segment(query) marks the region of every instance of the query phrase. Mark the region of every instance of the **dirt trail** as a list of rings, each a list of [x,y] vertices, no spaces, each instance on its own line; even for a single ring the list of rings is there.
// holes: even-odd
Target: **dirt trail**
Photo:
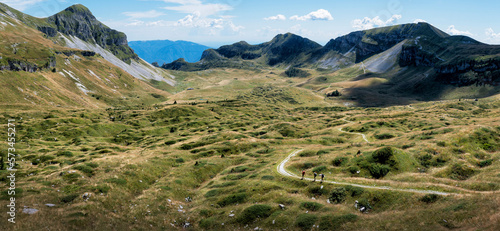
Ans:
[[[349,185],[363,188],[374,189],[380,189],[384,190],[397,191],[417,193],[427,194],[450,195],[455,195],[458,193],[451,193],[439,191],[427,190],[414,189],[406,188],[397,188],[386,186],[376,186],[350,183],[331,181],[325,180],[324,182],[326,183],[342,185]],[[295,150],[288,156],[277,166],[277,170],[281,175],[300,179],[301,177],[290,172],[286,170],[285,166],[290,159],[295,156],[303,150]],[[470,194],[487,194],[498,193],[498,191],[484,191],[486,192],[469,190],[461,188],[445,185],[431,184],[434,185],[443,187],[450,187],[463,193]],[[339,132],[361,135],[365,142],[370,143],[365,134],[352,132],[343,131],[342,128],[344,128],[347,124],[339,128]],[[312,180],[314,179],[305,177],[304,180]],[[355,123],[344,119],[343,120],[349,123]]]
[[[342,127],[340,127],[339,130],[341,132],[352,134],[354,134],[361,135],[362,137],[365,141],[365,142],[369,143],[371,142],[367,139],[365,134],[360,133],[350,132],[344,131],[342,130],[344,126]],[[354,123],[354,122],[346,120],[347,119],[341,119],[344,121],[350,123]]]
[[[449,195],[454,193],[441,192],[439,191],[426,190],[412,189],[404,189],[394,188],[386,186],[373,186],[357,184],[332,181],[325,180],[324,182],[326,183],[342,185],[350,185],[363,188],[374,189],[378,189],[396,191],[408,192],[417,193],[428,194]],[[278,165],[277,170],[281,175],[300,179],[301,177],[292,173],[287,171],[285,167],[286,163],[293,157],[302,151],[303,150],[297,150],[293,152]],[[305,177],[304,180],[312,180],[314,179],[310,178]]]

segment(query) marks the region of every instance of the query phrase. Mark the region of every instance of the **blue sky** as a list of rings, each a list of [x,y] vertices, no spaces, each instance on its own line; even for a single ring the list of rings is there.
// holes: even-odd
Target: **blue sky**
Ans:
[[[0,0],[0,1],[24,12],[39,17],[47,17],[60,11],[71,5],[79,3],[88,7],[98,19],[110,27],[126,33],[130,41],[139,40],[153,40],[162,39],[191,41],[214,47],[244,40],[254,44],[270,41],[276,34],[290,32],[306,37],[323,45],[331,39],[358,30],[419,21],[426,21],[450,34],[468,35],[482,42],[493,44],[500,44],[500,1],[492,0],[477,1],[425,0],[359,0],[355,1],[333,0],[85,0]]]

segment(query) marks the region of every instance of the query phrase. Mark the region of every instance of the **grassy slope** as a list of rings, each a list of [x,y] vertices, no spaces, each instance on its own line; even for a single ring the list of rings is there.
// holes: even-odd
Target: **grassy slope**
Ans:
[[[498,136],[500,124],[495,119],[499,112],[498,99],[475,102],[452,102],[419,104],[412,107],[396,107],[372,109],[333,107],[329,108],[303,108],[316,104],[306,103],[295,105],[280,101],[280,108],[265,103],[262,94],[243,93],[239,94],[253,97],[252,101],[216,101],[194,105],[166,105],[144,110],[142,107],[107,110],[96,110],[22,111],[12,110],[2,113],[3,120],[23,117],[17,123],[19,141],[17,145],[21,158],[18,185],[22,191],[18,196],[18,205],[38,208],[40,212],[31,216],[20,214],[16,230],[47,226],[58,229],[142,229],[150,226],[153,230],[180,229],[187,221],[194,229],[233,230],[238,227],[242,228],[249,222],[249,228],[300,230],[300,224],[295,221],[298,216],[323,228],[330,222],[344,229],[371,230],[408,228],[442,230],[452,227],[463,229],[476,228],[491,230],[498,228],[498,194],[468,194],[439,198],[436,202],[428,203],[420,201],[424,195],[366,189],[338,204],[326,204],[329,193],[336,185],[326,185],[319,190],[319,184],[286,178],[276,173],[276,165],[294,149],[303,149],[312,155],[292,158],[288,168],[298,174],[305,167],[309,175],[313,168],[325,174],[327,179],[346,182],[428,189],[461,193],[498,190],[499,144]],[[371,153],[387,145],[393,147],[397,152],[398,169],[393,169],[381,180],[374,180],[363,166],[362,159],[370,161]],[[271,205],[271,211],[259,210],[263,217],[250,222],[242,218],[243,210],[255,204]],[[373,208],[368,214],[359,213],[353,206],[354,200],[368,201]],[[344,130],[361,131],[369,136],[370,144],[363,143],[359,136],[338,132],[339,126],[345,126]],[[466,179],[452,167],[457,164],[472,169],[474,173]],[[303,202],[315,202],[323,205],[316,211],[305,208]],[[346,163],[335,167],[331,162],[339,157],[346,157]],[[393,138],[377,140],[378,134],[393,134]],[[93,196],[86,202],[80,197],[87,191]],[[350,173],[349,168],[358,166],[361,170],[359,174]],[[492,160],[491,165],[478,166],[484,160]],[[428,154],[432,157],[427,164],[422,157]],[[46,203],[58,204],[55,208],[45,207]],[[277,204],[285,204],[286,210],[280,210]],[[347,125],[343,118],[356,122]],[[0,204],[7,203],[5,195]],[[312,215],[304,218],[306,210]]]
[[[4,90],[0,93],[4,106],[44,106],[51,105],[87,107],[91,108],[112,106],[127,105],[142,103],[149,104],[160,102],[168,97],[169,93],[154,88],[142,81],[138,80],[114,66],[99,56],[83,57],[78,51],[62,47],[45,38],[42,33],[26,26],[17,21],[10,18],[3,18],[12,24],[3,25],[0,32],[5,39],[0,40],[0,53],[3,60],[11,59],[29,62],[41,67],[49,61],[51,57],[55,57],[57,64],[55,68],[45,69],[36,73],[3,71],[1,81]],[[77,86],[77,81],[71,78],[66,72],[71,71],[90,92],[86,96]],[[77,54],[68,56],[62,52],[72,52]]]

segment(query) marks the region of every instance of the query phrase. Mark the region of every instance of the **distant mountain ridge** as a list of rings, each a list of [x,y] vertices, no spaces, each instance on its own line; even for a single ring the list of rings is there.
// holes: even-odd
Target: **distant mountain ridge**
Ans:
[[[396,67],[401,68],[407,67],[420,68],[420,72],[428,72],[424,74],[435,81],[447,84],[463,85],[480,84],[500,85],[500,73],[499,69],[500,57],[500,46],[484,44],[466,36],[451,36],[427,23],[410,23],[355,32],[330,40],[324,47],[306,38],[289,33],[278,35],[269,42],[256,45],[251,45],[243,41],[230,45],[223,46],[217,49],[209,49],[204,52],[201,61],[194,63],[189,63],[184,60],[177,60],[162,67],[166,69],[193,71],[214,68],[253,68],[261,66],[322,68],[334,71],[361,63],[369,59],[374,72],[387,72],[392,70]],[[375,67],[383,63],[384,68]],[[390,50],[391,54],[381,55]]]
[[[170,63],[180,58],[184,59],[188,62],[197,62],[201,59],[202,55],[205,50],[210,49],[210,47],[199,44],[192,42],[187,41],[155,40],[149,41],[130,41],[128,44],[134,51],[138,55],[145,60],[150,63],[156,62],[160,65],[166,63]]]

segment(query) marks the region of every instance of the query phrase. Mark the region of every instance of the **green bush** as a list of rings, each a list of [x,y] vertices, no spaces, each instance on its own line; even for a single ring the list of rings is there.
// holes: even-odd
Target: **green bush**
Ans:
[[[370,173],[374,178],[378,179],[384,177],[390,171],[390,167],[389,166],[377,163],[372,163],[369,168]]]
[[[76,165],[78,166],[73,166],[73,170],[74,169],[78,170],[90,177],[94,175],[94,169],[92,167],[85,165]]]
[[[493,161],[492,159],[487,159],[489,160],[484,160],[479,162],[478,165],[478,166],[482,168],[485,167],[486,167],[491,165]]]
[[[261,179],[264,180],[273,180],[276,178],[274,176],[268,175],[264,175],[264,177],[263,175]]]
[[[214,189],[212,190],[211,190],[204,194],[206,195],[203,195],[207,198],[217,196],[221,194],[222,192],[222,190],[218,189]]]
[[[63,179],[71,183],[76,181],[81,178],[81,175],[77,173],[68,173],[63,175]]]
[[[360,195],[364,193],[364,189],[363,188],[350,185],[346,185],[348,186],[345,186],[346,191],[349,192],[352,197],[360,196]]]
[[[310,76],[311,74],[306,71],[303,70],[298,68],[292,67],[285,71],[285,75],[289,77],[297,77],[304,78]]]
[[[60,198],[60,202],[65,203],[69,203],[76,199],[79,195],[77,194],[69,194],[71,195],[67,195]]]
[[[174,140],[169,140],[171,141],[166,141],[164,144],[169,146],[174,144],[178,142]]]
[[[216,228],[217,227],[219,223],[216,217],[209,217],[211,218],[201,219],[199,224],[200,228],[207,229],[207,230]]]
[[[384,139],[390,139],[396,137],[392,134],[388,133],[384,133],[382,134],[377,134],[373,136],[377,139],[383,140]]]
[[[319,203],[313,202],[304,202],[302,203],[301,203],[300,207],[311,211],[317,211],[323,207],[323,205]]]
[[[336,203],[338,204],[344,202],[347,195],[346,189],[343,187],[336,187],[338,188],[334,188],[331,193],[329,199],[331,203]]]
[[[243,210],[242,214],[238,217],[238,222],[245,224],[248,224],[259,218],[265,218],[269,217],[272,213],[272,207],[268,205],[258,204],[257,205],[253,205]]]
[[[321,186],[312,186],[314,187],[310,187],[308,190],[309,193],[316,196],[319,196],[327,194],[327,192],[326,188],[321,188]]]
[[[247,198],[247,194],[245,193],[239,193],[231,195],[230,195],[224,198],[218,202],[217,203],[220,207],[224,207],[228,205],[234,204],[241,203],[245,202]]]
[[[355,174],[360,170],[359,167],[355,166],[350,166],[348,169],[348,170],[351,174]]]
[[[111,183],[119,185],[124,185],[128,182],[127,181],[126,179],[116,178],[108,178],[110,179],[106,179],[105,182]]]
[[[474,169],[473,169],[468,166],[464,164],[457,163],[453,165],[452,165],[450,169],[450,177],[453,179],[461,180],[465,180],[475,174],[475,173]]]
[[[56,153],[56,157],[57,156],[73,157],[74,156],[72,152],[70,151],[60,151]]]
[[[377,163],[384,164],[390,164],[388,165],[395,166],[396,164],[396,162],[394,158],[394,152],[393,148],[389,147],[384,147],[373,152],[372,156],[373,160]]]
[[[299,156],[302,157],[307,157],[314,156],[318,153],[316,152],[311,150],[308,150],[300,152]]]
[[[424,195],[421,199],[420,197],[420,201],[424,202],[430,204],[428,203],[433,203],[440,199],[442,197],[436,194],[426,194],[428,195]]]
[[[318,219],[319,218],[315,215],[311,214],[301,214],[297,216],[297,217],[295,225],[302,230],[311,230],[312,227]]]
[[[326,170],[328,168],[325,166],[320,166],[313,168],[312,171],[318,173],[318,177],[319,177],[319,173],[321,173],[321,172]]]
[[[319,226],[319,230],[321,231],[338,230],[344,224],[351,222],[355,222],[358,218],[358,216],[353,214],[347,214],[345,215],[334,216],[330,215],[324,216],[321,219]]]
[[[332,165],[335,166],[341,166],[347,163],[348,162],[348,158],[346,157],[337,157],[332,161]]]

